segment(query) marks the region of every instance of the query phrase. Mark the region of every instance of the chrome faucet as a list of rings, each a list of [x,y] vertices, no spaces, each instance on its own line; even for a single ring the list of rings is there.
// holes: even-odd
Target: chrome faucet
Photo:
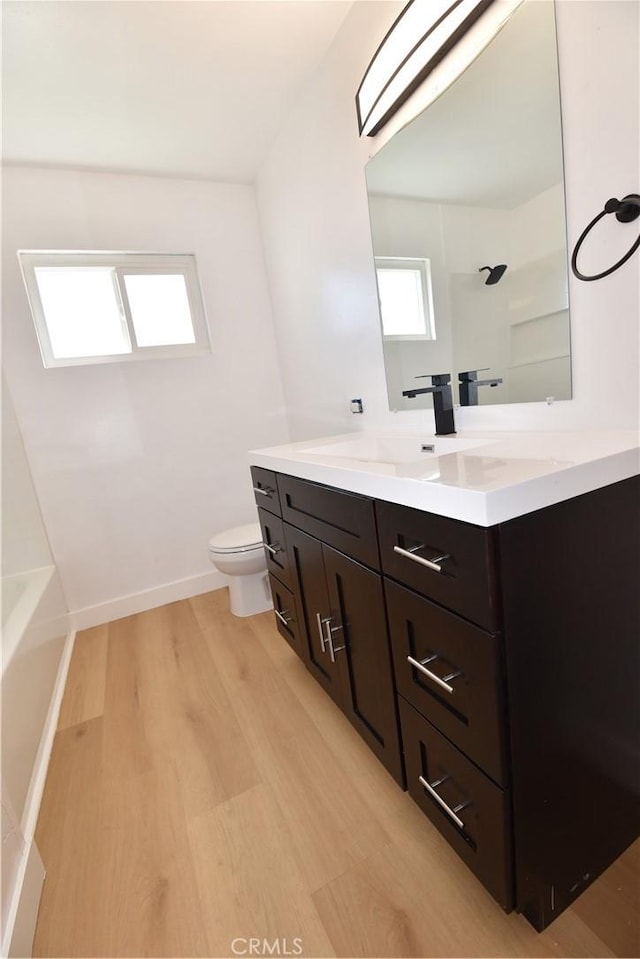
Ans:
[[[482,380],[478,380],[478,372],[484,372],[487,368],[483,370],[472,370],[458,373],[460,405],[463,406],[478,405],[478,387],[483,386],[496,387],[503,382],[502,378],[493,378]]]
[[[450,383],[451,379],[451,374],[424,374],[415,378],[431,378],[432,386],[425,388],[421,388],[403,391],[402,395],[408,398],[414,398],[418,395],[425,394],[433,394],[433,403],[436,427],[435,431],[436,435],[449,435],[455,433],[455,429],[452,392]]]

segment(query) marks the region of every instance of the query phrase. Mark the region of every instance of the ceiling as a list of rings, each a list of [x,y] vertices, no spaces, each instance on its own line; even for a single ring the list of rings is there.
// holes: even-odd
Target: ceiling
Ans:
[[[3,0],[3,159],[7,162],[182,176],[236,182],[251,182],[285,115],[325,54],[353,3],[338,0],[85,0]]]
[[[554,4],[534,1],[523,5],[475,62],[430,107],[396,135],[368,163],[366,173],[369,193],[510,210],[563,180],[562,147]]]

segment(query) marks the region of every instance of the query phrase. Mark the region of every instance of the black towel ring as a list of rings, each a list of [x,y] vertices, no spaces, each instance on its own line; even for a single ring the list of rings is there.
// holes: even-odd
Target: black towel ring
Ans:
[[[627,261],[640,246],[640,235],[626,254],[612,266],[603,272],[592,275],[586,275],[580,272],[577,266],[577,259],[579,251],[585,239],[597,222],[607,214],[614,213],[619,222],[631,222],[640,216],[640,194],[630,194],[619,200],[613,197],[607,201],[603,210],[590,222],[577,241],[571,259],[571,268],[576,277],[584,281],[592,281],[601,279],[613,273]]]

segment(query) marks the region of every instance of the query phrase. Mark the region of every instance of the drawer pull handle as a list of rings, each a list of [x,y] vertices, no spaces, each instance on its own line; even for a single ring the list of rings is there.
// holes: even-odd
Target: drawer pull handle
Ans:
[[[341,626],[330,626],[332,618],[331,616],[323,620],[326,627],[326,642],[329,648],[330,661],[335,664],[336,660],[335,653],[343,650],[347,647],[344,645],[338,647],[334,647],[333,640],[333,633],[338,632],[344,628]]]
[[[418,777],[420,783],[428,793],[441,807],[459,828],[464,829],[464,823],[457,815],[458,812],[470,805],[470,801],[459,804],[452,809],[437,793],[435,787],[441,784],[451,777],[445,776],[437,780],[431,785],[421,776]]]
[[[278,552],[282,551],[282,547],[277,543],[275,545],[271,545],[266,543],[263,543],[264,548],[269,551],[269,553],[274,557]]]
[[[323,627],[326,623],[330,622],[330,617],[326,618],[323,618],[320,613],[316,613],[317,627],[321,646],[321,650],[323,654],[326,652],[326,640]]]
[[[445,560],[450,558],[450,554],[443,554],[435,557],[431,560],[416,555],[416,551],[423,548],[423,546],[418,546],[408,550],[398,546],[394,546],[393,550],[398,554],[430,569],[441,574],[442,568],[441,563]]]
[[[292,621],[292,617],[286,618],[287,610],[281,611],[274,609],[275,615],[285,627],[288,627],[288,624]]]
[[[269,497],[276,491],[270,487],[260,488],[262,487],[253,486],[254,492]]]
[[[455,688],[449,684],[448,680],[454,679],[462,675],[461,671],[451,673],[442,679],[434,673],[426,668],[425,664],[438,658],[437,655],[433,655],[419,662],[411,656],[407,656],[407,660],[411,666],[415,668],[421,672],[440,687],[451,694],[455,692]]]

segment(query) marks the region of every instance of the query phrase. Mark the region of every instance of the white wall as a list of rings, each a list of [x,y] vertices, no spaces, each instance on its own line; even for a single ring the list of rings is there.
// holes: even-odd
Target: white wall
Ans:
[[[221,583],[208,561],[207,540],[214,532],[255,519],[246,455],[248,449],[286,441],[288,435],[253,188],[186,180],[8,167],[3,176],[3,264],[4,364],[54,557],[71,611],[93,608],[76,622],[85,625],[177,596],[165,591],[127,605],[113,603],[120,598],[184,581],[184,594]],[[196,253],[214,352],[206,357],[43,369],[15,253],[18,248],[114,249]]]
[[[258,194],[285,391],[293,437],[301,438],[358,428],[420,429],[433,423],[430,412],[388,413],[363,167],[379,143],[358,139],[353,98],[368,62],[402,4],[362,1],[354,6],[319,71],[278,136],[259,174]],[[571,245],[608,197],[636,191],[639,176],[638,97],[638,4],[617,0],[558,0],[557,11],[569,241]],[[597,284],[570,280],[573,363],[573,400],[564,402],[478,407],[457,412],[458,427],[545,429],[637,427],[640,419],[639,342],[640,256]],[[637,222],[626,230],[608,217],[580,264],[586,270],[614,262],[637,234]],[[348,396],[363,396],[366,416],[354,418],[345,413]],[[445,61],[431,79],[434,89],[451,66]],[[389,132],[383,131],[375,140],[382,142]]]

